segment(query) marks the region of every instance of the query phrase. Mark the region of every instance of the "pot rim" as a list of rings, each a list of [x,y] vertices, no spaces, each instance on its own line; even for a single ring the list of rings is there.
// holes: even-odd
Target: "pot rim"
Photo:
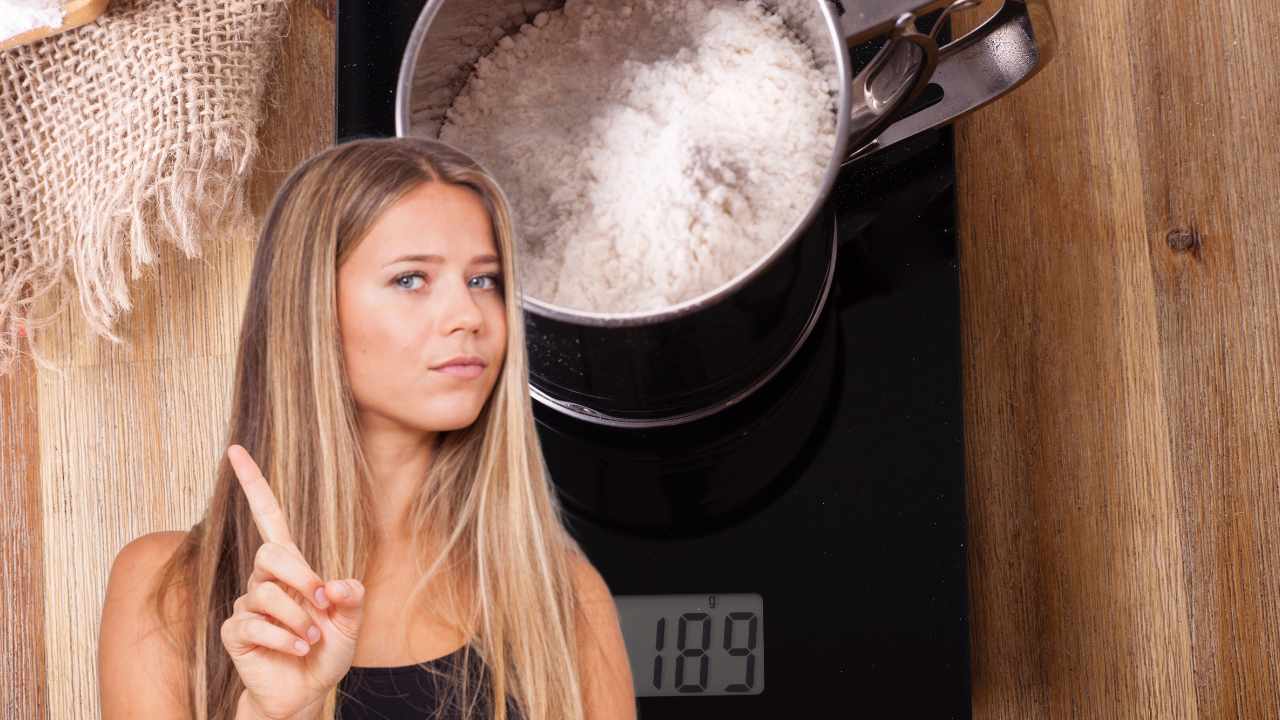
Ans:
[[[823,285],[808,318],[785,354],[758,378],[727,397],[696,409],[675,415],[645,418],[629,418],[603,413],[578,403],[562,400],[539,388],[531,377],[529,384],[530,394],[533,399],[550,408],[574,419],[610,427],[632,429],[644,429],[677,426],[712,416],[744,400],[766,385],[791,362],[792,358],[802,349],[825,312],[830,302],[839,250],[839,219],[832,215],[831,254],[824,277]]]
[[[831,2],[827,0],[813,0],[819,7],[832,44],[839,82],[837,90],[835,141],[823,178],[806,212],[794,223],[781,241],[726,283],[680,303],[653,310],[618,313],[579,310],[541,300],[519,290],[523,310],[551,319],[579,325],[606,327],[629,327],[658,324],[690,314],[717,303],[753,279],[804,235],[809,225],[817,219],[841,170],[848,144],[852,85],[849,51]],[[410,116],[409,105],[417,62],[427,29],[439,9],[448,0],[428,0],[416,20],[401,60],[395,95],[395,133],[402,137],[409,135]]]

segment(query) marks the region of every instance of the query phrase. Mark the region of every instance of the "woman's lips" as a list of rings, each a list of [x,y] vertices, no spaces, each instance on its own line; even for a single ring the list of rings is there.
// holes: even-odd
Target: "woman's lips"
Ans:
[[[456,364],[444,366],[439,368],[435,368],[436,371],[452,375],[461,378],[472,378],[479,377],[483,372],[484,366],[476,364]]]

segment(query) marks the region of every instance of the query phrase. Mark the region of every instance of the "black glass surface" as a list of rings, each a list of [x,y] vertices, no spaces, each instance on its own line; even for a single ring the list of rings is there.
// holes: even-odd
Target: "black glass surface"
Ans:
[[[759,594],[762,598],[764,689],[760,694],[637,698],[640,717],[646,720],[697,718],[775,718],[796,710],[825,717],[969,718],[970,706],[958,276],[955,240],[953,134],[946,127],[919,135],[844,170],[829,199],[836,210],[840,243],[833,292],[813,334],[783,371],[741,404],[690,425],[643,431],[604,428],[567,417],[534,402],[543,449],[572,531],[616,595]],[[423,1],[338,2],[337,139],[394,134],[393,97],[400,56]],[[867,61],[875,46],[856,48],[855,65]],[[629,645],[653,640],[627,637]],[[921,102],[937,98],[936,87]]]

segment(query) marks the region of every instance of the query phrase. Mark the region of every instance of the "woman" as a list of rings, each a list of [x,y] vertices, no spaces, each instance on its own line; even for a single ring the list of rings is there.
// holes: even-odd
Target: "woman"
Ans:
[[[474,161],[442,142],[420,138],[364,138],[331,147],[303,163],[284,181],[267,216],[257,248],[241,328],[227,450],[208,511],[189,533],[149,533],[122,548],[112,567],[101,624],[99,667],[104,720],[129,717],[214,719],[372,717],[469,717],[618,720],[636,717],[632,681],[617,612],[608,588],[565,528],[544,465],[532,417],[509,205],[501,189]]]

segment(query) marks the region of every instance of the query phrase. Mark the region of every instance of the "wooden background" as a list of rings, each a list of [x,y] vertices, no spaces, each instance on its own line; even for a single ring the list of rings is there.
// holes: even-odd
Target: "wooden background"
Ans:
[[[1271,1],[1079,0],[1053,4],[1061,40],[1058,58],[1028,86],[957,124],[963,312],[974,718],[1280,718],[1280,482],[1280,197],[1280,79],[1280,7]],[[234,340],[252,258],[254,227],[231,230],[197,262],[171,254],[137,290],[136,309],[121,329],[134,345],[124,349],[89,337],[72,312],[40,345],[61,373],[25,364],[0,382],[0,490],[6,499],[0,544],[0,708],[5,717],[91,717],[97,700],[95,660],[98,614],[111,558],[126,541],[144,532],[189,526],[208,497],[208,470],[220,452]],[[273,73],[253,190],[258,219],[283,175],[332,140],[333,2],[296,0],[281,62]]]

